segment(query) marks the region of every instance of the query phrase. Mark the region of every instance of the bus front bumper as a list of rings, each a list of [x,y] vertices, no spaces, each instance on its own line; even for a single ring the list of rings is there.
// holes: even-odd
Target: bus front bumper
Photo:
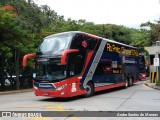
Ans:
[[[42,96],[55,97],[71,97],[69,93],[68,95],[68,92],[63,90],[57,91],[58,90],[51,91],[53,90],[39,90],[34,88],[34,94],[37,96]]]

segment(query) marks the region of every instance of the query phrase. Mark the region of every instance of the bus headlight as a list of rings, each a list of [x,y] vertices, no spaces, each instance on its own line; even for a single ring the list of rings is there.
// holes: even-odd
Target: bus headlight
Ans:
[[[33,87],[34,89],[38,89],[34,84]]]
[[[144,74],[141,76],[145,77],[147,75]]]
[[[56,89],[57,90],[61,90],[65,88],[66,86],[67,88],[67,84],[65,84],[61,86]]]

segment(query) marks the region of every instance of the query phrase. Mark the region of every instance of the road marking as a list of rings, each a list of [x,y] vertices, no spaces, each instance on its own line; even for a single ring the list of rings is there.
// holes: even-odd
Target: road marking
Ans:
[[[43,108],[47,108],[51,110],[55,110],[56,108],[56,110],[61,112],[63,114],[67,116],[69,116],[67,112],[63,110],[62,106],[58,101],[56,104],[57,107],[55,107],[51,105],[50,105]],[[79,118],[78,118],[73,115],[74,116],[70,117],[71,119],[75,120],[79,120]]]
[[[60,103],[56,103],[56,107],[55,107],[51,105],[46,105],[42,108],[50,109],[51,110],[64,111]]]
[[[39,106],[40,105],[36,106],[38,105],[34,106],[27,106],[13,107],[16,108],[43,108],[48,109],[52,111],[58,111],[62,113],[62,114],[67,116],[67,117],[72,119],[73,120],[81,120],[79,118],[73,115],[71,118],[70,116],[67,112],[66,110],[65,112],[61,104],[62,103],[57,102],[56,105],[57,106],[54,106],[50,104]],[[46,117],[41,118],[43,117],[32,117],[29,119],[36,120],[54,120]]]

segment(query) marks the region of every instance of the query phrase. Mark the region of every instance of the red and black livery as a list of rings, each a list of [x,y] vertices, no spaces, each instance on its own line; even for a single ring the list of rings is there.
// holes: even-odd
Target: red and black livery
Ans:
[[[27,58],[35,56],[35,71],[33,74],[33,87],[35,95],[39,96],[60,97],[71,97],[80,95],[89,96],[93,95],[97,91],[123,86],[125,87],[132,86],[134,82],[138,81],[139,77],[138,68],[139,61],[138,52],[137,48],[117,42],[86,33],[78,31],[72,31],[68,32],[60,33],[45,37],[43,41],[40,45],[36,54],[29,54],[24,56],[23,63],[24,68],[26,63]]]

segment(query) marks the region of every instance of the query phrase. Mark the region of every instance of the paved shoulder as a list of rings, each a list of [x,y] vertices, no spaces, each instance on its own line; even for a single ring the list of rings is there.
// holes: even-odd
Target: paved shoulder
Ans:
[[[34,90],[32,89],[23,89],[21,90],[16,90],[6,91],[0,92],[0,95],[5,94],[20,93],[23,92],[30,92]]]
[[[146,85],[150,87],[155,89],[160,90],[160,86],[156,85],[156,83],[150,83],[150,80],[148,80],[145,82],[145,86]]]

